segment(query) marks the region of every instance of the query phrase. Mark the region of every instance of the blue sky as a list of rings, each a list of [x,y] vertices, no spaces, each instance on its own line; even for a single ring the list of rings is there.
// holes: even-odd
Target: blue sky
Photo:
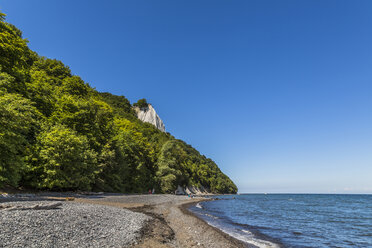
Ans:
[[[7,20],[21,29],[31,48],[41,55],[61,60],[72,69],[73,73],[80,76],[98,90],[126,96],[132,102],[145,97],[152,103],[165,123],[167,131],[191,144],[202,153],[216,161],[222,170],[235,181],[242,192],[372,193],[372,1],[313,0],[309,1],[264,1],[180,1],[168,0],[96,1],[0,0],[0,9],[8,15]]]

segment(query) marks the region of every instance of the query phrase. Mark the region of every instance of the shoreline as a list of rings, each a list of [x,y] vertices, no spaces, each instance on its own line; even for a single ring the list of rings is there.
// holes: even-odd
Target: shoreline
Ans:
[[[256,239],[257,240],[251,239],[248,241],[244,241],[239,239],[220,229],[208,223],[207,221],[190,210],[188,209],[193,205],[195,205],[195,203],[186,203],[181,206],[181,207],[184,214],[188,214],[193,216],[203,222],[207,225],[213,228],[217,232],[218,232],[233,243],[237,245],[236,247],[246,247],[250,248],[269,247],[274,247],[278,248],[285,247],[280,242],[260,233],[260,234],[255,233]],[[258,244],[257,242],[261,243],[262,244]],[[266,244],[267,242],[271,244]]]
[[[166,201],[158,203],[154,203],[149,199],[140,202],[136,201],[130,202],[124,202],[119,200],[115,200],[115,196],[110,199],[102,199],[98,200],[90,199],[80,199],[76,202],[81,202],[95,204],[100,204],[115,207],[125,208],[135,212],[139,212],[147,215],[153,218],[144,227],[141,232],[141,238],[132,247],[136,248],[155,247],[153,248],[174,247],[230,247],[242,247],[255,248],[256,246],[251,245],[237,239],[217,228],[212,226],[189,210],[189,207],[203,201],[211,201],[212,199],[201,196],[193,198],[182,196],[170,195],[170,201]],[[138,195],[137,198],[153,198],[167,196],[160,194],[158,195]]]
[[[37,194],[33,196],[28,195],[20,201],[32,201],[39,199],[58,201],[69,201],[72,205],[86,204],[101,205],[123,209],[127,209],[133,212],[142,213],[152,218],[145,222],[139,233],[139,238],[130,247],[137,248],[154,247],[154,248],[177,247],[212,247],[216,248],[235,247],[257,247],[245,243],[231,236],[219,229],[210,225],[205,221],[190,211],[188,208],[193,205],[203,201],[209,201],[214,200],[202,196],[191,198],[183,196],[161,194],[149,195],[127,195],[119,194],[85,195],[56,193],[55,197],[52,193],[47,195]],[[17,200],[12,198],[2,199],[10,202]]]
[[[185,203],[180,205],[179,207],[183,213],[183,214],[192,216],[193,217],[204,223],[204,224],[213,229],[213,230],[221,235],[234,245],[236,245],[236,247],[241,247],[256,248],[256,246],[251,245],[244,242],[240,240],[235,238],[219,229],[209,224],[208,222],[201,218],[191,211],[189,209],[191,206],[196,204],[197,202],[193,203]],[[202,201],[197,201],[200,202]]]
[[[246,247],[253,248],[256,246],[251,246],[231,236],[219,229],[210,225],[204,220],[200,218],[188,209],[191,206],[203,201],[211,201],[212,199],[201,197],[185,202],[177,203],[170,207],[173,213],[178,211],[177,215],[182,221],[181,225],[175,221],[174,216],[161,214],[157,216],[150,209],[155,206],[147,206],[143,208],[135,208],[130,210],[137,211],[156,218],[160,218],[162,224],[167,226],[171,231],[171,239],[162,233],[165,231],[156,224],[159,220],[154,220],[149,222],[141,239],[140,238],[140,243],[134,246],[135,248],[154,247],[222,247]],[[164,241],[164,237],[169,240]],[[190,221],[193,225],[189,225]],[[203,229],[203,233],[199,231]]]

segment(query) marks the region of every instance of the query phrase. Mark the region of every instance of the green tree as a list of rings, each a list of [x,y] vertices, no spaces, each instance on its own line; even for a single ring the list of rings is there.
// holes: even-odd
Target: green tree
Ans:
[[[113,136],[113,117],[112,110],[109,105],[104,102],[92,98],[88,99],[83,99],[72,95],[62,94],[57,100],[57,108],[51,117],[52,122],[63,124],[78,133],[86,136],[91,146],[95,151],[99,152],[102,148]]]
[[[148,105],[147,100],[143,98],[144,99],[139,99],[136,104],[135,102],[133,105],[140,108],[144,108],[148,107]]]
[[[3,72],[1,72],[1,65],[0,67],[0,90],[10,93],[19,93],[23,95],[26,95],[26,87],[24,83],[24,82],[17,81],[16,78],[15,78],[7,73]]]
[[[38,135],[34,158],[28,169],[31,176],[31,185],[37,188],[58,189],[68,190],[75,189],[90,190],[97,174],[100,172],[97,163],[97,154],[89,147],[89,143],[86,137],[78,134],[74,131],[62,125],[57,125],[51,127],[45,126],[42,132]]]
[[[187,156],[183,149],[178,145],[176,141],[170,140],[165,143],[161,149],[158,161],[158,169],[156,173],[158,179],[160,183],[160,187],[163,193],[172,193],[177,187],[179,185],[183,186],[187,184],[187,179],[183,172],[183,168],[186,164],[186,158]]]
[[[133,129],[133,123],[124,119],[117,119],[115,123],[117,130],[117,135],[113,138],[116,145],[116,152],[119,166],[122,174],[123,185],[127,192],[145,192],[149,189],[155,187],[154,174],[155,174],[154,157],[154,152],[147,140],[141,133]]]
[[[85,98],[89,96],[89,95],[92,91],[92,88],[79,77],[77,76],[73,76],[71,77],[66,77],[63,81],[63,83],[61,89],[63,94],[75,95],[76,96]]]
[[[24,160],[28,150],[29,146],[33,139],[33,132],[36,127],[36,122],[37,112],[30,101],[16,94],[11,94],[0,92],[0,186],[6,184],[16,186],[21,178],[21,174],[25,166]]]
[[[33,101],[38,109],[44,116],[48,117],[52,115],[56,108],[57,98],[58,97],[56,94],[57,89],[53,83],[53,79],[48,76],[46,72],[40,71],[30,70],[30,81],[26,82],[27,90],[27,94],[29,98]]]
[[[17,79],[17,81],[24,81],[27,77],[27,70],[30,66],[35,58],[35,54],[28,48],[27,44],[27,40],[22,38],[22,32],[14,26],[10,24],[5,22],[5,17],[6,15],[0,12],[0,60],[1,70],[9,74]]]
[[[60,85],[62,82],[62,80],[68,77],[71,77],[71,70],[60,61],[59,61],[55,59],[49,59],[44,57],[40,57],[33,63],[32,68],[32,70],[37,71],[44,71],[50,77],[54,79],[54,83]]]
[[[123,117],[127,119],[134,120],[137,118],[135,113],[128,99],[123,96],[119,96],[106,92],[102,92],[104,93],[99,93],[100,97],[114,109],[115,114],[121,117]]]

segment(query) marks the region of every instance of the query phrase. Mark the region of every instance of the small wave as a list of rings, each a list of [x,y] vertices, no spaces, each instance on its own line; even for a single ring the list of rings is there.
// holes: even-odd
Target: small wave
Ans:
[[[220,219],[218,217],[208,214],[206,214],[204,215],[214,219]]]
[[[199,204],[201,203],[197,203],[195,207],[200,208],[198,209],[203,209],[203,207]]]
[[[244,242],[255,246],[261,248],[279,248],[280,246],[276,244],[269,241],[264,240],[256,238],[254,234],[251,232],[247,230],[243,229],[239,230],[243,233],[242,234],[235,232],[231,232],[221,229],[225,232],[231,236]]]
[[[361,237],[372,237],[372,233],[368,233],[366,234],[360,234]]]
[[[247,244],[252,245],[259,248],[277,248],[281,247],[278,244],[262,239],[258,237],[253,233],[245,228],[237,228],[237,226],[244,227],[248,225],[243,224],[243,225],[236,223],[229,223],[228,219],[224,219],[219,217],[217,217],[208,213],[198,211],[194,213],[196,213],[202,218],[210,225],[214,227],[219,229],[230,236],[243,242]],[[203,209],[202,205],[198,203],[195,206],[196,208]]]
[[[256,237],[253,233],[248,230],[244,229],[239,229],[231,228],[208,221],[207,221],[210,225],[215,227],[219,229],[234,238],[259,248],[277,248],[281,247],[279,245],[272,242],[260,239]]]

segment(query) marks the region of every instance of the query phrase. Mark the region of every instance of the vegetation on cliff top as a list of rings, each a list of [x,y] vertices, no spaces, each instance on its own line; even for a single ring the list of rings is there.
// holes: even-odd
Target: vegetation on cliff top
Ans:
[[[134,102],[133,106],[141,108],[145,108],[148,107],[148,104],[146,99],[139,99],[135,104]]]
[[[130,103],[124,96],[118,96],[107,93],[100,93],[82,80],[79,76],[73,75],[68,67],[58,60],[45,58],[30,50],[20,30],[5,21],[5,14],[0,14],[0,187],[7,185],[39,189],[62,190],[99,190],[115,192],[145,192],[153,188],[160,192],[173,192],[180,185],[204,186],[215,193],[237,193],[237,187],[217,166],[212,160],[202,155],[189,145],[167,133],[163,133],[150,124],[138,120]],[[137,104],[140,108],[147,100],[141,100]]]

